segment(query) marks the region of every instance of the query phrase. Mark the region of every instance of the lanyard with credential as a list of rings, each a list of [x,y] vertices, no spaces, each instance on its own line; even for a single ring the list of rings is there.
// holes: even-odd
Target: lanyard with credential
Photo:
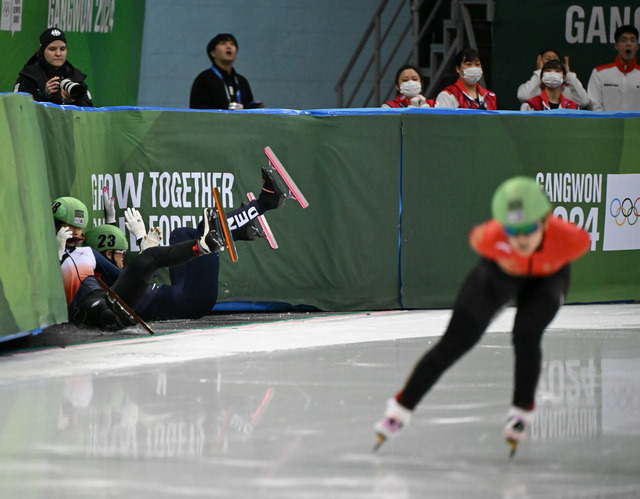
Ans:
[[[232,102],[230,90],[229,89],[226,84],[223,77],[216,67],[212,64],[211,69],[214,73],[223,83],[227,96],[229,102]],[[234,76],[234,80],[236,89],[235,95],[236,99],[234,102],[241,103],[241,95],[239,87],[239,84],[237,76]]]
[[[481,94],[478,91],[478,97],[479,98],[475,99],[467,94],[465,91],[462,92],[467,102],[467,104],[470,109],[474,109],[473,104],[475,104],[479,110],[486,110],[486,103]]]

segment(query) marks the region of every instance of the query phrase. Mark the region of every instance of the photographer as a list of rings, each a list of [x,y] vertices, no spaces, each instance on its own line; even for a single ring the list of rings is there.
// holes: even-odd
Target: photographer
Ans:
[[[93,107],[91,95],[85,83],[86,75],[70,64],[67,60],[67,51],[66,38],[63,32],[56,28],[49,28],[40,35],[40,46],[38,50],[27,62],[20,72],[13,92],[23,92],[31,94],[35,101],[74,105],[84,107]]]

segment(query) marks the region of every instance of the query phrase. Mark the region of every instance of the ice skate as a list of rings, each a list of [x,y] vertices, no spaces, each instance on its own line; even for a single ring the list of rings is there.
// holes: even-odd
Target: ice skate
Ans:
[[[95,276],[95,279],[107,295],[105,303],[112,312],[117,317],[116,324],[109,328],[108,329],[116,330],[138,324],[144,328],[149,334],[153,335],[154,333],[152,329],[112,290],[104,283],[100,277]]]
[[[276,176],[277,175],[273,169],[269,169],[261,168],[261,172],[263,181],[262,189],[259,195],[258,200],[266,211],[282,207],[286,201],[287,195],[283,189],[278,184],[278,180]]]
[[[217,253],[224,249],[225,245],[224,239],[220,234],[219,223],[220,225],[220,218],[216,210],[211,208],[206,208],[203,213],[204,227],[203,235],[198,240],[198,247],[203,254]]]
[[[516,451],[518,443],[522,441],[526,438],[528,429],[533,419],[533,415],[532,411],[526,411],[520,408],[513,406],[509,411],[507,417],[507,421],[503,430],[503,434],[510,449],[510,457],[513,457]]]
[[[387,407],[385,411],[383,419],[373,425],[376,432],[377,442],[373,449],[375,453],[385,441],[392,439],[405,427],[409,424],[412,414],[411,410],[399,404],[395,398],[392,398],[387,401]]]
[[[269,159],[269,169],[263,169],[263,179],[265,170],[272,178],[275,178],[281,179],[289,193],[285,193],[286,198],[295,199],[300,204],[303,209],[308,207],[309,204],[297,185],[293,180],[288,172],[270,147],[266,146],[264,150],[265,153]]]

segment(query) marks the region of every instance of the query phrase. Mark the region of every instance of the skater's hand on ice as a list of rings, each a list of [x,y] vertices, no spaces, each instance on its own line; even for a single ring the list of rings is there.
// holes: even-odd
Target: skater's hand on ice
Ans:
[[[110,196],[109,193],[108,187],[104,186],[102,195],[103,197],[103,202],[105,217],[105,224],[115,224],[116,220],[115,211],[115,201],[114,197]]]
[[[141,251],[144,251],[149,248],[159,246],[162,242],[162,232],[160,228],[156,227],[151,227],[148,234],[144,236],[140,244]]]
[[[125,211],[125,225],[134,236],[137,241],[144,238],[146,234],[146,228],[141,215],[137,209],[131,208],[127,208]]]
[[[57,234],[57,240],[59,260],[61,260],[64,254],[66,248],[66,244],[67,240],[73,237],[72,232],[69,227],[65,226],[61,227]]]

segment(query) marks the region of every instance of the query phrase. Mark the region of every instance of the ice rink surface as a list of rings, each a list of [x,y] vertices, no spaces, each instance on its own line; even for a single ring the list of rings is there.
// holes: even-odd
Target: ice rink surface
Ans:
[[[511,461],[501,433],[511,394],[513,364],[509,333],[514,309],[504,310],[476,348],[445,374],[416,410],[411,423],[394,441],[385,443],[376,454],[371,451],[375,441],[372,425],[382,416],[386,400],[398,390],[417,359],[441,334],[451,313],[446,310],[357,313],[198,330],[18,353],[0,357],[0,498],[8,498],[384,498],[640,498],[640,304],[565,306],[546,333],[536,416],[528,438]]]

